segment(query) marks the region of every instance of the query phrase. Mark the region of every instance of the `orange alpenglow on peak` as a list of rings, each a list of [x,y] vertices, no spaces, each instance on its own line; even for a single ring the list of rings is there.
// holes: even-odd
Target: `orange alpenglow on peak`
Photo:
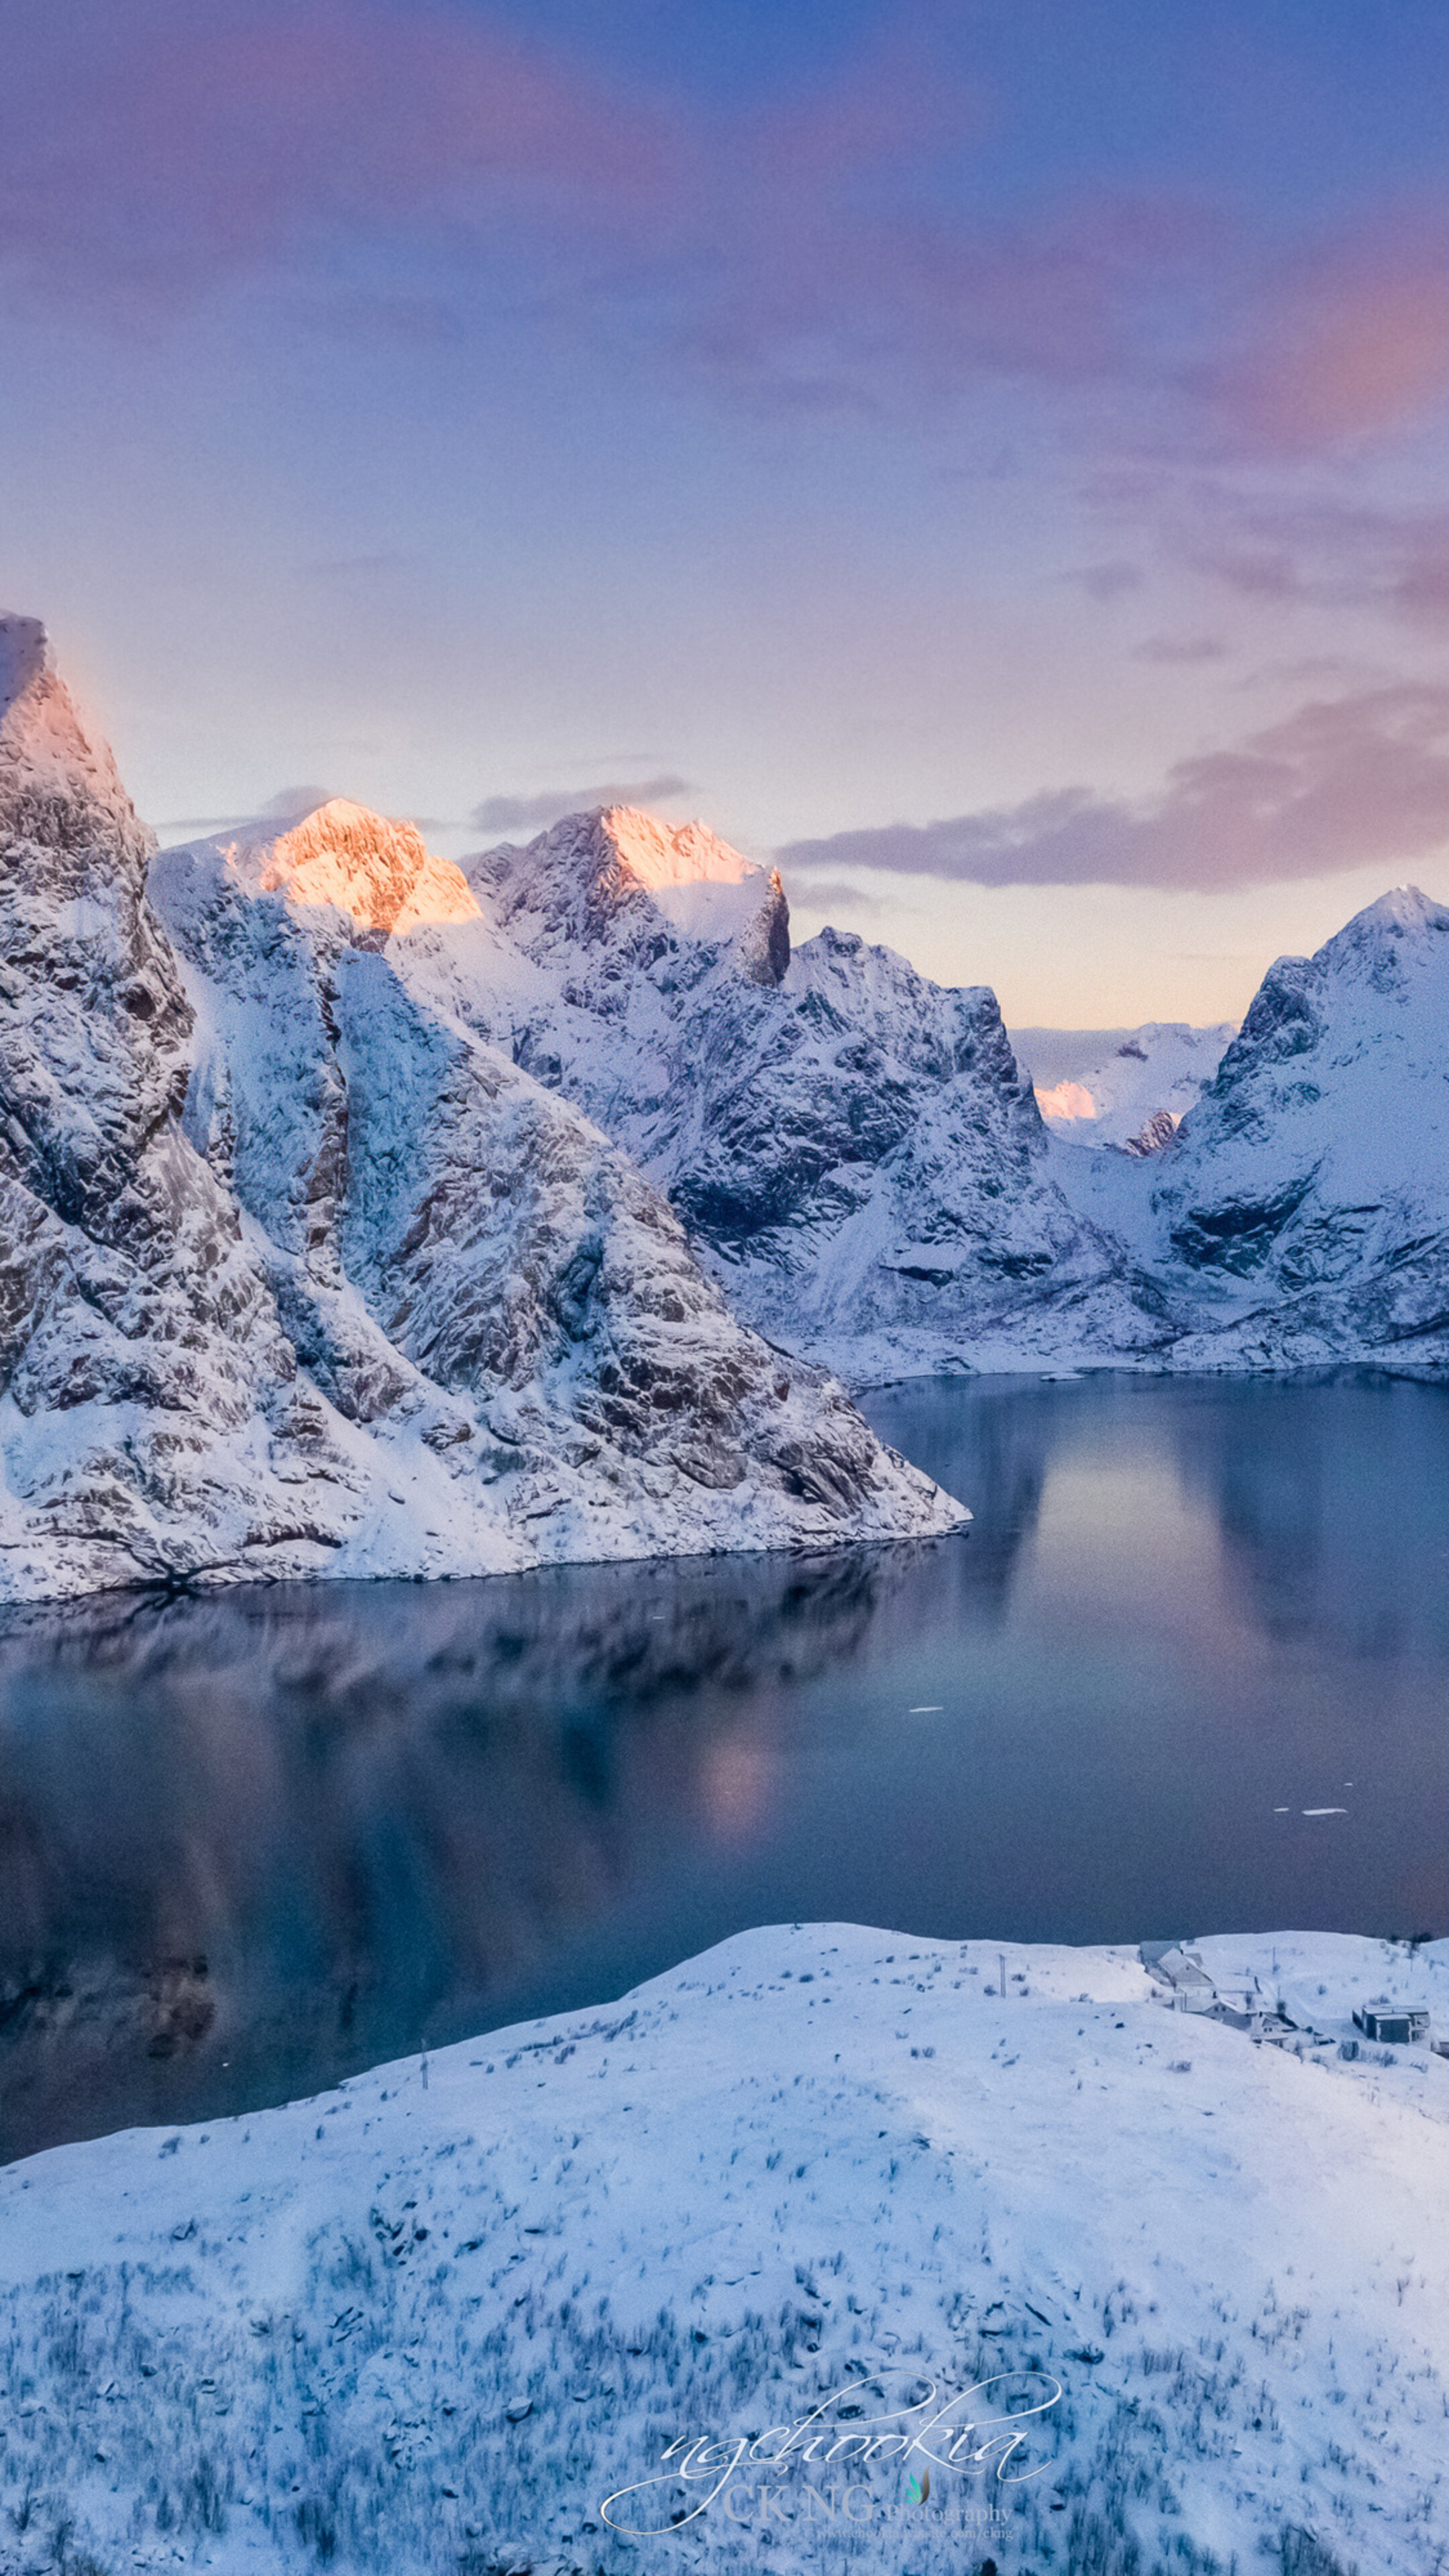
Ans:
[[[1074,1121],[1084,1119],[1094,1119],[1098,1114],[1098,1105],[1093,1095],[1083,1084],[1065,1078],[1050,1089],[1035,1088],[1035,1099],[1043,1117]]]
[[[704,882],[738,883],[765,872],[724,842],[701,822],[691,821],[674,828],[641,809],[614,807],[605,811],[602,822],[622,862],[639,882],[649,888]]]
[[[261,881],[262,891],[282,890],[297,905],[331,905],[350,914],[360,926],[393,935],[432,923],[459,922],[480,917],[480,909],[459,868],[429,852],[414,824],[380,815],[340,797],[329,801],[269,845]]]

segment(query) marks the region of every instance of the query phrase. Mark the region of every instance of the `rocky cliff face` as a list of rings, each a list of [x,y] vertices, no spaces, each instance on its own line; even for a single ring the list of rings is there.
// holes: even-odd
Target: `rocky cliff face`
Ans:
[[[1141,1248],[1188,1310],[1190,1328],[1176,1354],[1177,1365],[1214,1364],[1220,1357],[1273,1365],[1383,1355],[1441,1361],[1449,1355],[1449,912],[1414,889],[1399,889],[1365,909],[1312,958],[1282,958],[1271,968],[1213,1082],[1157,1166]]]
[[[149,844],[105,752],[85,734],[33,621],[0,621],[0,1454],[0,1596],[23,1598],[193,1572],[217,1560],[304,1567],[340,1541],[336,1489],[301,1464],[295,1361],[228,1194],[179,1130],[193,1020],[172,955],[144,900]]]
[[[0,1598],[46,1598],[119,1582],[330,1572],[479,1572],[558,1559],[926,1534],[959,1524],[961,1510],[881,1448],[836,1388],[778,1355],[732,1320],[668,1207],[576,1109],[403,982],[381,949],[425,924],[487,939],[474,895],[410,830],[339,803],[285,834],[166,853],[146,891],[150,848],[104,750],[85,734],[32,621],[4,621],[0,641]]]
[[[1071,1209],[1048,1169],[1047,1136],[988,989],[943,990],[891,952],[829,930],[792,951],[782,885],[696,825],[672,835],[648,817],[617,810],[566,820],[525,849],[501,848],[466,866],[494,940],[446,927],[393,943],[400,974],[478,1028],[590,1115],[669,1196],[730,1302],[773,1338],[857,1377],[1108,1348],[1153,1349],[1163,1323],[1120,1249]]]

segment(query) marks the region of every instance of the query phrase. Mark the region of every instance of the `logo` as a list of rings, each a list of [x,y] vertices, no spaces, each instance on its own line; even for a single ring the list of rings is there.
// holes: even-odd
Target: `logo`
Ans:
[[[712,2510],[737,2523],[836,2520],[859,2523],[901,2520],[925,2511],[932,2497],[932,2471],[937,2477],[935,2512],[951,2506],[975,2527],[999,2528],[999,2505],[988,2511],[953,2479],[987,2481],[987,2494],[1041,2475],[1049,2460],[1030,2461],[1030,2436],[1065,2393],[1061,2382],[1041,2370],[1006,2371],[954,2391],[928,2375],[892,2365],[834,2388],[796,2422],[751,2433],[680,2432],[664,2447],[656,2473],[619,2487],[597,2509],[607,2528],[630,2537],[668,2537]],[[907,2468],[904,2488],[881,2473]]]

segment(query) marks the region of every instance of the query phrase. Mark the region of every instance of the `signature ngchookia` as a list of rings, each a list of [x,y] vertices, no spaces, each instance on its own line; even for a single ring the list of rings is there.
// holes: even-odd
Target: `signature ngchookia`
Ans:
[[[1063,2384],[1048,2373],[1030,2370],[1002,2372],[955,2391],[923,2373],[892,2365],[867,2376],[852,2376],[794,2422],[739,2435],[681,2432],[664,2447],[656,2473],[615,2490],[598,2508],[603,2522],[629,2537],[668,2536],[717,2505],[734,2521],[805,2513],[865,2522],[887,2508],[887,2499],[862,2473],[889,2463],[910,2468],[903,2504],[912,2511],[928,2503],[933,2469],[1014,2486],[1042,2473],[1046,2460],[1029,2467],[1023,2458],[1031,2428],[1061,2400]],[[761,2466],[771,2474],[762,2488],[748,2473]]]

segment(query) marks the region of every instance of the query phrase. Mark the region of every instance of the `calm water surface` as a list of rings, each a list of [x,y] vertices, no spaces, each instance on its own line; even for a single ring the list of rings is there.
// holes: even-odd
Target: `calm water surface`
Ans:
[[[921,1382],[871,1399],[876,1427],[974,1507],[970,1535],[917,1548],[636,1568],[571,1569],[472,1584],[287,1587],[160,1604],[129,1597],[12,1619],[0,1637],[0,2158],[131,2123],[205,2117],[317,2090],[378,2060],[538,2012],[601,2000],[740,1927],[773,1919],[846,1918],[928,1935],[1091,1941],[1283,1926],[1449,1932],[1449,1390],[1400,1381],[1187,1382],[1100,1376],[1076,1381]]]

